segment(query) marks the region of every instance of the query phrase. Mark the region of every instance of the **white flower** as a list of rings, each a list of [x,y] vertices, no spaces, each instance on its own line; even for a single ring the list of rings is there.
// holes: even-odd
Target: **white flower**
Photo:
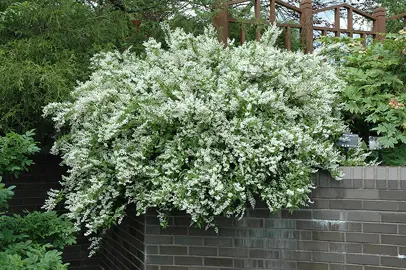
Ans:
[[[294,194],[294,192],[293,191],[288,189],[286,192],[287,195],[289,196],[293,196]]]
[[[303,188],[298,188],[296,189],[299,194],[303,194],[305,192]]]

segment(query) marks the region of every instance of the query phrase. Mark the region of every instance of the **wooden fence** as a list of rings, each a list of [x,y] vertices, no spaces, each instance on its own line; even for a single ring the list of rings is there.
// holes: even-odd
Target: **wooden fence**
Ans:
[[[382,33],[386,33],[386,21],[402,19],[406,28],[406,12],[397,16],[387,17],[385,8],[377,8],[373,14],[367,13],[347,4],[342,4],[314,10],[312,0],[302,0],[299,7],[292,5],[281,0],[269,0],[269,10],[267,10],[268,17],[265,20],[261,18],[261,0],[254,0],[254,15],[252,20],[242,20],[232,17],[229,12],[229,9],[236,5],[251,2],[248,0],[238,0],[230,1],[218,0],[216,8],[218,12],[214,20],[214,24],[219,30],[219,39],[226,44],[229,37],[229,23],[253,24],[256,25],[275,23],[285,29],[285,46],[289,51],[291,48],[291,37],[292,29],[299,29],[301,37],[301,44],[303,45],[305,52],[310,53],[313,51],[315,36],[314,32],[319,32],[323,37],[330,33],[339,38],[343,33],[351,37],[357,35],[365,40],[369,36],[375,39],[383,39]],[[300,23],[277,23],[277,7],[282,7],[298,14],[300,19]],[[331,27],[321,26],[315,25],[314,18],[317,14],[328,11],[334,11],[334,21]],[[373,22],[373,27],[369,30],[357,30],[354,26],[354,14]],[[347,25],[346,29],[342,29],[341,24],[342,20],[340,11],[343,9],[347,10]],[[243,44],[246,39],[246,34],[243,26],[240,30],[240,40]],[[261,35],[259,26],[257,28],[255,37],[258,41]]]

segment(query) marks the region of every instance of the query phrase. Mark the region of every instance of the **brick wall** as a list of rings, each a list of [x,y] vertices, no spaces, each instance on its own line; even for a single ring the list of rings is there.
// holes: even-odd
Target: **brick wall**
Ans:
[[[101,253],[101,269],[186,270],[267,269],[306,270],[395,270],[406,269],[406,168],[382,167],[373,168],[345,167],[346,178],[342,182],[333,181],[326,173],[319,173],[315,178],[319,188],[312,193],[314,203],[311,208],[297,211],[292,215],[286,211],[271,215],[267,209],[260,205],[254,210],[247,210],[247,216],[240,220],[220,218],[216,220],[219,225],[219,235],[212,230],[204,231],[189,226],[190,219],[180,212],[171,217],[167,229],[160,228],[154,212],[135,219],[134,211],[130,211],[123,224],[111,230],[106,237]]]
[[[28,172],[24,172],[17,178],[10,176],[4,176],[3,182],[8,186],[13,185],[17,187],[14,189],[15,195],[9,202],[10,206],[10,211],[13,213],[20,213],[24,210],[35,211],[41,210],[41,208],[44,204],[49,189],[58,189],[61,176],[64,172],[64,168],[59,165],[60,161],[57,157],[48,155],[39,155],[34,158],[35,164],[31,166]],[[76,244],[65,248],[63,255],[64,262],[70,262],[70,269],[76,269],[87,270],[100,269],[99,265],[100,263],[98,257],[88,258],[89,250],[88,252],[89,241],[84,237],[79,237]]]

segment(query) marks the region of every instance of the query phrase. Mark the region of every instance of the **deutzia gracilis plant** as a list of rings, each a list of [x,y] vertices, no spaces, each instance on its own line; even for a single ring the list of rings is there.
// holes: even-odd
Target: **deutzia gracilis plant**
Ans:
[[[273,213],[282,208],[295,209],[310,202],[308,195],[313,187],[311,175],[321,168],[327,170],[336,178],[341,177],[338,165],[340,155],[333,144],[345,128],[339,116],[337,96],[343,85],[336,76],[333,68],[318,56],[280,50],[273,46],[280,32],[275,26],[271,26],[264,34],[260,42],[248,42],[240,47],[232,43],[226,48],[217,40],[215,29],[208,27],[204,34],[196,37],[179,29],[172,31],[165,26],[168,49],[164,49],[154,38],[145,43],[146,54],[143,58],[128,52],[102,53],[93,59],[94,72],[89,81],[80,84],[73,92],[71,102],[51,103],[44,110],[46,116],[51,116],[60,135],[53,148],[53,153],[62,155],[63,163],[70,168],[62,183],[62,191],[52,191],[45,207],[51,210],[62,198],[78,229],[84,224],[96,247],[100,240],[99,236],[113,224],[121,221],[129,204],[134,204],[140,215],[152,207],[156,209],[163,225],[170,210],[187,211],[196,226],[215,227],[214,216],[242,217],[248,204],[254,207],[256,198],[265,201]]]

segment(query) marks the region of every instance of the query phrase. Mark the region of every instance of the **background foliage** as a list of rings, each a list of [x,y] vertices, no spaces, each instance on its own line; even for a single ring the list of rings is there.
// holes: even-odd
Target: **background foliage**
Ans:
[[[73,235],[73,224],[64,217],[60,217],[54,212],[43,213],[39,212],[25,213],[25,215],[10,215],[7,211],[8,206],[6,202],[14,196],[13,187],[6,187],[1,181],[3,174],[10,174],[17,177],[21,171],[26,171],[33,161],[28,157],[39,151],[33,138],[34,132],[28,132],[23,135],[12,133],[8,133],[4,136],[0,138],[0,269],[15,270],[41,269],[46,270],[63,269],[67,269],[67,265],[62,263],[61,258],[61,251],[65,246],[75,242],[75,238]]]
[[[346,38],[339,39],[335,38],[323,38],[324,42],[331,45],[326,48],[326,52],[330,59],[339,66],[341,77],[347,82],[347,86],[342,94],[346,120],[353,132],[361,135],[366,142],[370,136],[380,136],[380,143],[384,148],[384,162],[389,165],[406,165],[406,153],[405,149],[406,139],[406,111],[405,107],[406,93],[406,31],[402,30],[397,34],[388,34],[384,41],[374,41],[370,46],[364,47],[360,41]]]

